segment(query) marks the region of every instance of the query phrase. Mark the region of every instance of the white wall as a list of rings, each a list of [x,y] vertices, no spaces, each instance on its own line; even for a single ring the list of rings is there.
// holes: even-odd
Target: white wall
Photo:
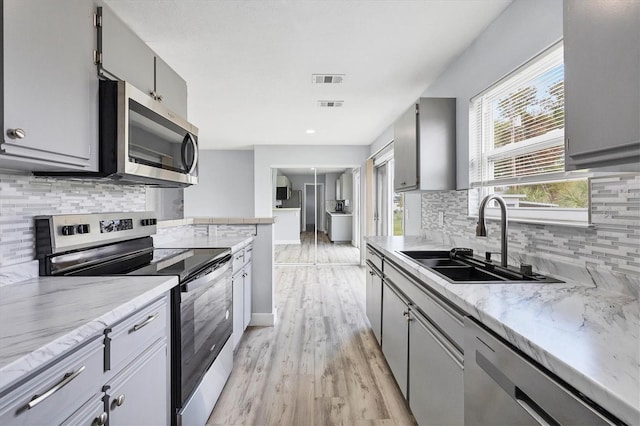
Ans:
[[[255,217],[268,217],[272,216],[271,197],[271,167],[281,168],[286,167],[342,167],[347,168],[363,165],[369,153],[369,146],[283,146],[273,145],[269,146],[256,146],[254,150],[254,169]]]
[[[370,146],[369,152],[369,156],[373,155],[379,150],[388,144],[392,141],[394,136],[393,129],[393,124],[391,124],[383,133],[374,140]],[[407,109],[409,106],[407,104]]]
[[[457,97],[457,189],[468,189],[468,172],[469,100],[555,42],[562,38],[562,0],[516,0],[455,60],[441,74],[423,93],[422,97]]]
[[[212,217],[252,217],[254,212],[254,152],[249,150],[200,150],[199,184],[184,189],[184,211],[185,217],[203,216]],[[270,171],[266,181],[270,186],[271,180]],[[269,189],[268,197],[271,193],[271,187]]]

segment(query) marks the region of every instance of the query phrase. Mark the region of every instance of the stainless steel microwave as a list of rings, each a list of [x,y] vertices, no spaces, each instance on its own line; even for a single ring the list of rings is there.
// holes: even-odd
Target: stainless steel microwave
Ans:
[[[36,174],[51,176],[64,176],[88,179],[97,178],[125,184],[142,184],[163,187],[184,187],[198,183],[198,129],[183,118],[174,113],[145,93],[124,81],[100,80],[99,88],[99,172],[44,172]]]

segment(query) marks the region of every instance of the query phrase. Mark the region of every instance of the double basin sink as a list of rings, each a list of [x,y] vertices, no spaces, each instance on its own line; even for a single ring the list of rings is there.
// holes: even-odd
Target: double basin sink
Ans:
[[[473,257],[472,250],[464,249],[460,255],[460,249],[454,249],[450,251],[400,251],[404,255],[453,283],[470,284],[476,283],[489,284],[532,283],[561,283],[562,281],[543,275],[531,273],[522,273],[509,268],[502,267],[491,262]]]

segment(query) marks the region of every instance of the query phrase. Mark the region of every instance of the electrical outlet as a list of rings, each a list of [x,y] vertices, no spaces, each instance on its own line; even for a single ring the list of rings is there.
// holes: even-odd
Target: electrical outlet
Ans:
[[[439,226],[443,226],[444,224],[444,213],[443,211],[439,211],[438,214],[438,222]]]

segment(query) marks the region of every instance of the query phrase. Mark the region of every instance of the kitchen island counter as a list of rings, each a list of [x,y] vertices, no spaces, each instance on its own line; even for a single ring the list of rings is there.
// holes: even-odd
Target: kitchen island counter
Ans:
[[[640,305],[636,297],[603,290],[591,282],[588,277],[571,279],[561,276],[554,276],[566,282],[554,284],[453,284],[396,251],[403,250],[448,250],[449,248],[418,237],[368,237],[366,241],[392,261],[413,275],[427,287],[447,299],[589,398],[629,424],[640,424]]]
[[[39,277],[16,283],[0,286],[0,391],[67,352],[86,340],[102,335],[106,327],[131,314],[163,295],[179,283],[176,277],[145,276],[121,277]]]

